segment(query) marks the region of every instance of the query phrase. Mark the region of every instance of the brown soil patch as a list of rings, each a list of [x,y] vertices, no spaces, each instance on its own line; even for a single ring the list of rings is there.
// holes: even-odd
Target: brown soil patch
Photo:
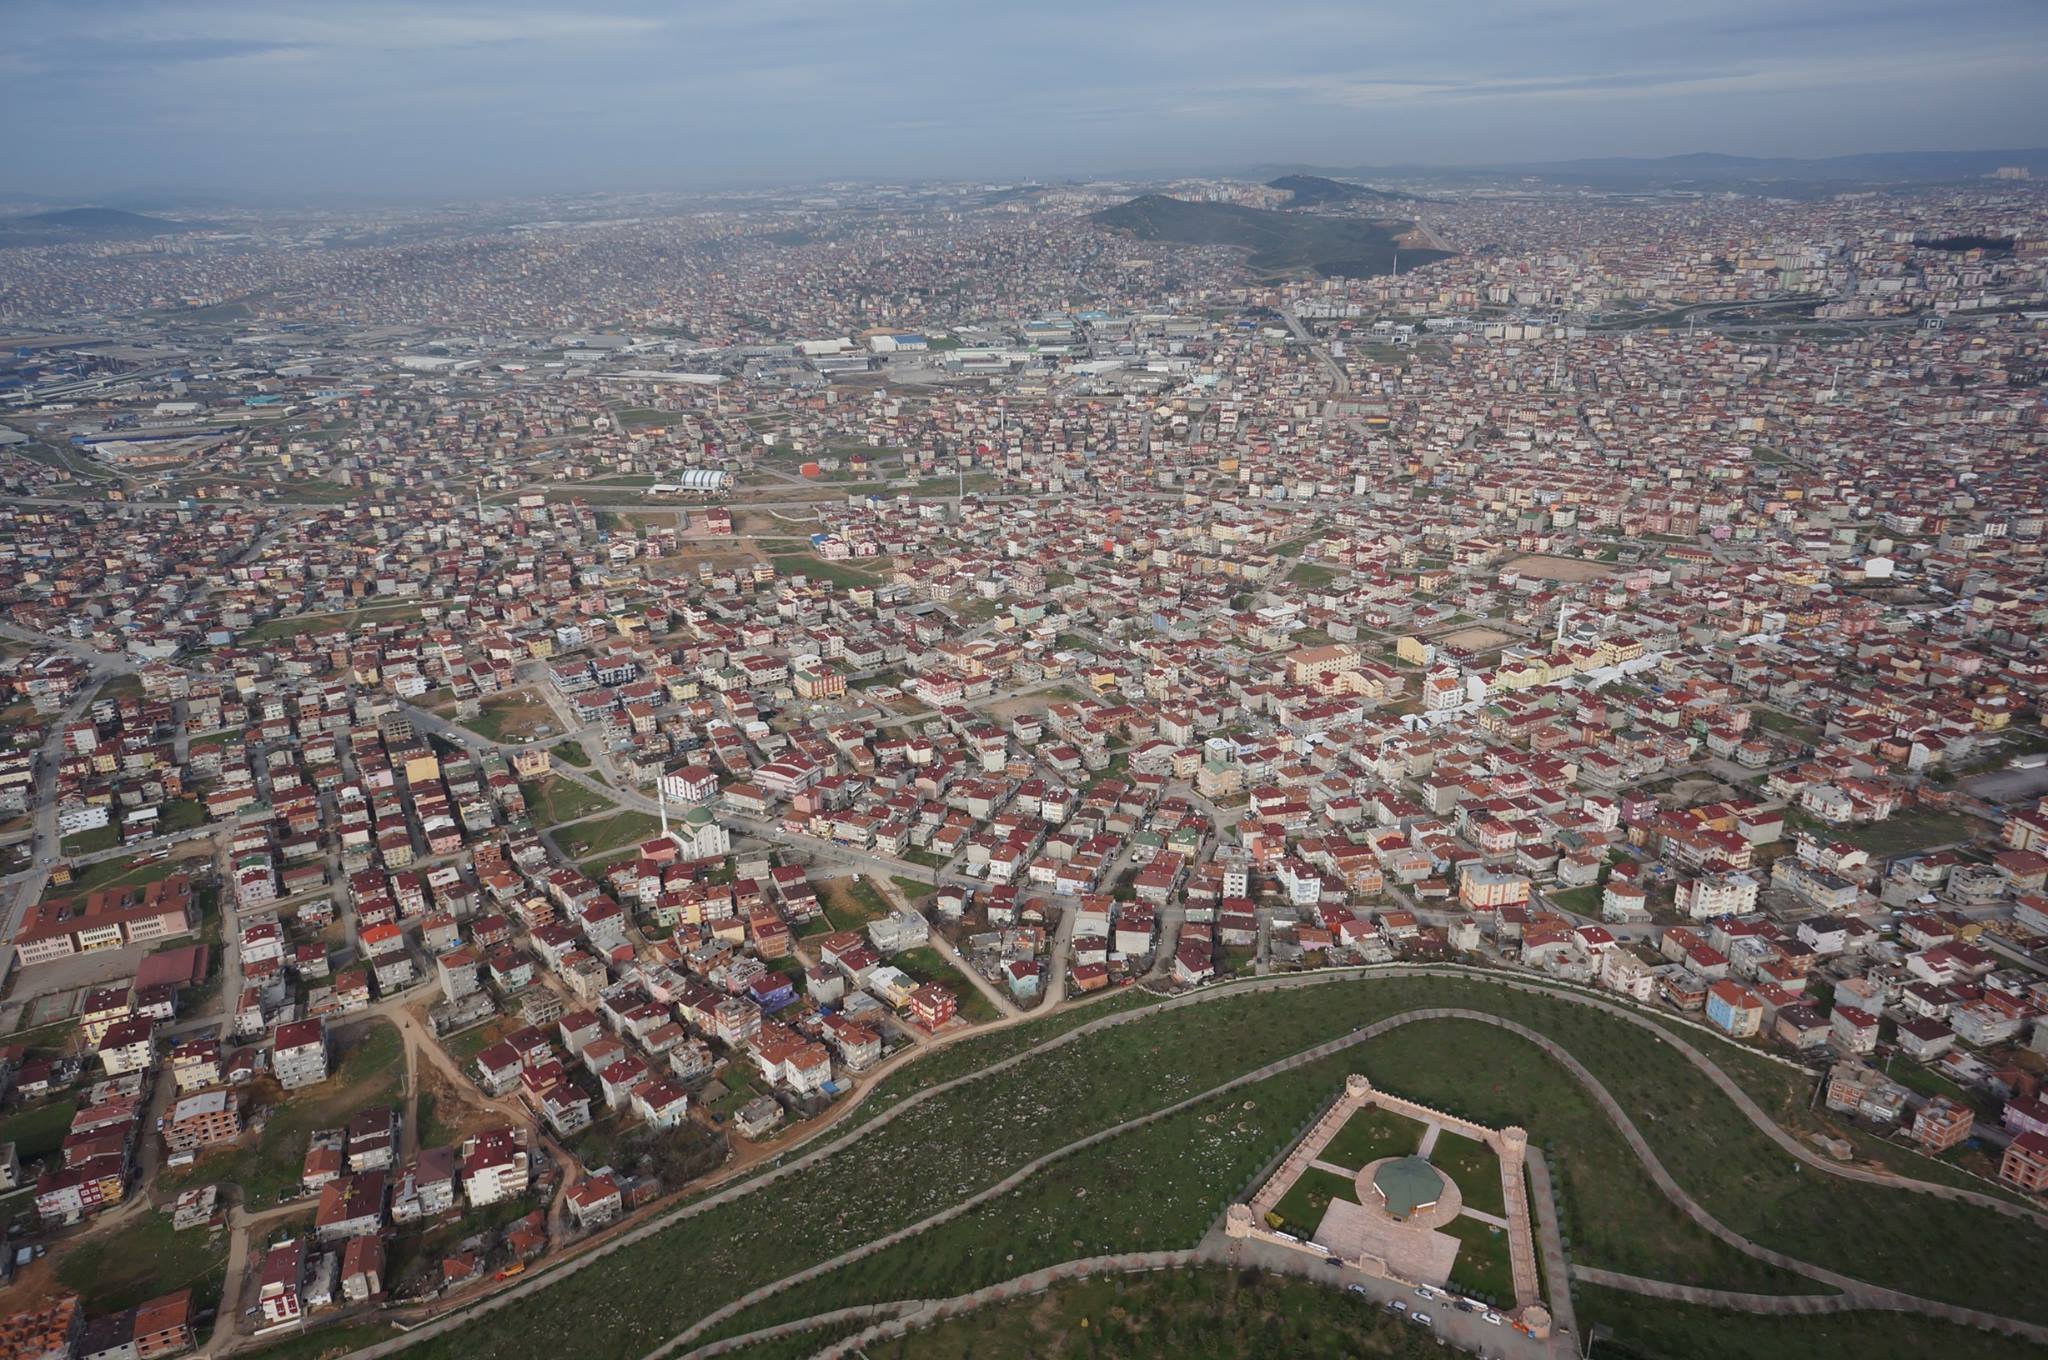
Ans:
[[[1506,564],[1523,575],[1541,579],[1565,582],[1581,582],[1601,579],[1613,574],[1614,569],[1607,564],[1576,558],[1536,554],[1513,559]]]

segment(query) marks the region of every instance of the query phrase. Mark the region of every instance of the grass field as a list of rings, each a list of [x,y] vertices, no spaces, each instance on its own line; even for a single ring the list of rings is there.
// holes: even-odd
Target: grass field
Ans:
[[[1755,725],[1765,731],[1790,738],[1803,744],[1812,745],[1821,740],[1823,734],[1819,728],[1771,708],[1759,705],[1752,708],[1753,721]]]
[[[1304,1238],[1312,1236],[1318,1228],[1329,1205],[1334,1199],[1359,1203],[1354,1179],[1310,1165],[1305,1170],[1274,1208],[1286,1230]]]
[[[1563,1226],[1574,1260],[1589,1265],[1681,1283],[1765,1292],[1810,1292],[1818,1288],[1802,1278],[1745,1257],[1677,1215],[1600,1109],[1575,1081],[1538,1049],[1493,1027],[1469,1021],[1443,1021],[1406,1026],[1369,1044],[1358,1065],[1379,1087],[1493,1127],[1520,1124],[1528,1130],[1533,1145],[1545,1148],[1563,1200]],[[1624,1052],[1655,1046],[1623,1037],[1605,1040]],[[1591,1064],[1577,1046],[1567,1045],[1577,1056]]]
[[[521,791],[526,801],[529,816],[536,827],[546,828],[601,812],[617,805],[596,792],[570,780],[551,775],[541,780],[521,784]]]
[[[61,853],[68,856],[86,855],[113,849],[120,844],[120,828],[111,823],[105,826],[83,830],[62,838],[60,846]]]
[[[116,856],[90,865],[74,867],[72,882],[61,889],[52,886],[45,895],[74,895],[102,888],[142,886],[180,872],[192,872],[205,867],[207,862],[203,856],[193,859],[167,859],[139,865],[130,857]]]
[[[148,1212],[126,1221],[117,1232],[98,1232],[62,1254],[55,1272],[64,1285],[78,1292],[90,1313],[115,1312],[180,1289],[193,1289],[195,1309],[209,1309],[219,1302],[225,1277],[228,1247],[227,1232],[211,1233],[204,1227],[175,1231],[168,1213]]]
[[[846,562],[828,562],[806,553],[771,556],[770,560],[782,576],[801,574],[813,581],[828,581],[842,587],[873,586],[881,584],[885,577],[879,573],[888,569],[886,561],[879,559],[864,559],[868,567],[858,567]]]
[[[1424,1125],[1376,1106],[1357,1110],[1324,1147],[1319,1159],[1331,1164],[1359,1170],[1377,1159],[1416,1152],[1424,1132]]]
[[[658,834],[660,827],[659,819],[649,814],[628,810],[598,820],[580,823],[559,834],[556,839],[570,855],[580,861],[596,858],[639,844]]]
[[[717,1333],[729,1336],[859,1302],[954,1295],[1076,1256],[1190,1246],[1206,1231],[1226,1201],[1245,1191],[1257,1167],[1293,1139],[1348,1073],[1363,1067],[1417,1081],[1449,1039],[1454,1062],[1456,1030],[1478,1028],[1466,1022],[1425,1022],[1400,1028],[1353,1053],[1342,1054],[1240,1090],[1116,1139],[1038,1174],[1013,1193],[856,1264],[820,1277],[741,1313]],[[1670,1204],[1639,1174],[1646,1200],[1604,1199],[1598,1210],[1619,1213],[1631,1231],[1652,1236],[1671,1260],[1723,1265],[1721,1276],[1765,1292],[1793,1292],[1804,1280],[1748,1261],[1697,1229],[1663,1227]],[[1352,1180],[1312,1167],[1278,1206],[1287,1231],[1305,1236],[1314,1232],[1331,1198],[1356,1199]],[[1499,1272],[1507,1270],[1504,1239],[1491,1238],[1477,1220],[1464,1219],[1458,1235],[1477,1234],[1461,1283],[1495,1298],[1511,1298],[1512,1280],[1501,1286]],[[1140,1224],[1106,1213],[1098,1198],[1112,1192],[1148,1206]],[[1546,1057],[1527,1043],[1502,1035],[1531,1061],[1562,1077]],[[1631,1259],[1634,1264],[1663,1260],[1647,1248]],[[1616,1137],[1616,1155],[1629,1156]]]
[[[1045,1295],[992,1306],[868,1350],[873,1360],[1091,1360],[1097,1357],[1157,1357],[1161,1360],[1237,1360],[1243,1357],[1384,1357],[1394,1360],[1445,1354],[1424,1331],[1362,1298],[1307,1281],[1253,1271],[1200,1270],[1063,1283]]]
[[[13,1142],[25,1173],[32,1163],[58,1151],[69,1131],[71,1122],[77,1111],[77,1101],[65,1097],[11,1112],[0,1120],[0,1143]]]
[[[1801,1360],[1926,1360],[2041,1360],[2048,1348],[1909,1313],[1863,1312],[1805,1318],[1773,1317],[1660,1300],[1586,1284],[1574,1284],[1573,1295],[1582,1333],[1598,1325],[1612,1333],[1595,1346],[1596,1355],[1644,1360],[1754,1360],[1758,1357],[1797,1356]]]
[[[1505,1208],[1501,1169],[1498,1157],[1492,1147],[1443,1128],[1430,1155],[1431,1162],[1453,1179],[1458,1186],[1466,1208],[1496,1216],[1504,1216]]]
[[[1561,910],[1584,916],[1598,916],[1604,895],[1601,886],[1587,885],[1581,887],[1551,891],[1546,889],[1544,895],[1547,900]]]
[[[300,1333],[263,1346],[256,1353],[264,1360],[326,1360],[400,1335],[399,1329],[387,1324],[351,1324],[326,1327]]]
[[[955,1204],[1041,1154],[1373,1020],[1424,1006],[1466,1006],[1513,1018],[1554,1037],[1607,1084],[1681,1182],[1734,1227],[1772,1246],[1912,1292],[2007,1311],[2048,1309],[2029,1283],[2048,1268],[2042,1234],[1974,1208],[1800,1173],[1679,1055],[1623,1022],[1558,999],[1507,991],[1473,978],[1381,979],[1221,997],[1191,1008],[1141,1014],[915,1107],[809,1171],[794,1191],[740,1196],[666,1228],[466,1327],[421,1343],[413,1360],[491,1352],[495,1357],[640,1356],[729,1299]],[[1331,1095],[1347,1070],[1364,1070],[1379,1085],[1493,1125],[1519,1121],[1548,1149],[1565,1193],[1575,1260],[1725,1288],[1796,1290],[1803,1284],[1718,1245],[1669,1208],[1589,1100],[1537,1048],[1472,1022],[1426,1022],[1164,1120],[1055,1163],[1011,1193],[803,1287],[811,1299],[857,1299],[877,1287],[938,1294],[963,1274],[1028,1269],[1042,1252],[1064,1260],[1099,1248],[1185,1245]],[[989,1038],[1014,1044],[1057,1031],[1022,1025]],[[985,1063],[1002,1043],[931,1060]],[[791,1203],[804,1205],[804,1232],[787,1232]],[[908,1270],[907,1250],[937,1274]],[[605,1305],[622,1296],[637,1300],[629,1311]]]
[[[1439,1230],[1460,1240],[1461,1244],[1450,1273],[1449,1284],[1458,1291],[1485,1301],[1512,1306],[1515,1297],[1507,1234],[1479,1220],[1461,1215]]]
[[[997,1009],[981,991],[935,949],[927,945],[901,951],[890,961],[923,982],[936,982],[954,994],[958,1015],[970,1023],[984,1023],[998,1018]]]

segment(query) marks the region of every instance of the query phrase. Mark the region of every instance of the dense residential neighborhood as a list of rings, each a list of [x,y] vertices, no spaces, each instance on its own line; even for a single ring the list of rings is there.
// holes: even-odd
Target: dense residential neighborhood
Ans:
[[[1038,186],[991,206],[949,188],[872,192],[858,218],[792,199],[530,233],[301,251],[257,223],[252,249],[27,247],[0,251],[0,311],[19,332],[0,368],[0,832],[6,936],[0,1166],[9,1198],[0,1357],[222,1355],[314,1329],[417,1325],[534,1285],[709,1190],[773,1175],[903,1098],[896,1088],[998,1034],[1222,995],[1292,978],[1482,978],[1611,1006],[1796,1083],[1814,1116],[1799,1145],[1848,1168],[1929,1165],[1966,1192],[2039,1211],[2048,1188],[2048,586],[2047,221],[2037,187],[1991,179],[1952,191],[1728,200],[1450,194],[1428,204],[1429,263],[1363,277],[1269,278],[1229,249],[1118,237],[1089,220],[1139,185]],[[1424,1112],[1510,1149],[1519,1345],[1535,1347],[1537,1219],[1524,1198],[1519,1125]],[[1190,201],[1277,210],[1269,185],[1209,179],[1163,186]],[[109,1241],[146,1243],[153,1269],[109,1264]]]

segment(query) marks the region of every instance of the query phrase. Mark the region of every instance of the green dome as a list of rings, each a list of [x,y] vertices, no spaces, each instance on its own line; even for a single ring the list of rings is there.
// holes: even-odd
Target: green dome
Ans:
[[[1387,1161],[1377,1169],[1373,1176],[1374,1187],[1381,1196],[1388,1214],[1403,1221],[1418,1210],[1435,1204],[1442,1198],[1444,1178],[1428,1161],[1418,1156],[1407,1156]]]

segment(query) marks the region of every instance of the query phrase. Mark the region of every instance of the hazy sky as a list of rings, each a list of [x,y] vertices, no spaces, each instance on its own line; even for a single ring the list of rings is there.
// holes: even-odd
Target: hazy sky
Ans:
[[[1065,0],[737,0],[730,4],[499,0],[0,0],[0,190],[84,195],[140,186],[418,196],[791,181],[831,176],[1012,176],[1244,166],[1263,162],[1458,163],[1699,151],[1810,156],[1876,150],[2020,147],[2048,144],[2048,4],[2037,0],[1412,0],[1339,3]]]

